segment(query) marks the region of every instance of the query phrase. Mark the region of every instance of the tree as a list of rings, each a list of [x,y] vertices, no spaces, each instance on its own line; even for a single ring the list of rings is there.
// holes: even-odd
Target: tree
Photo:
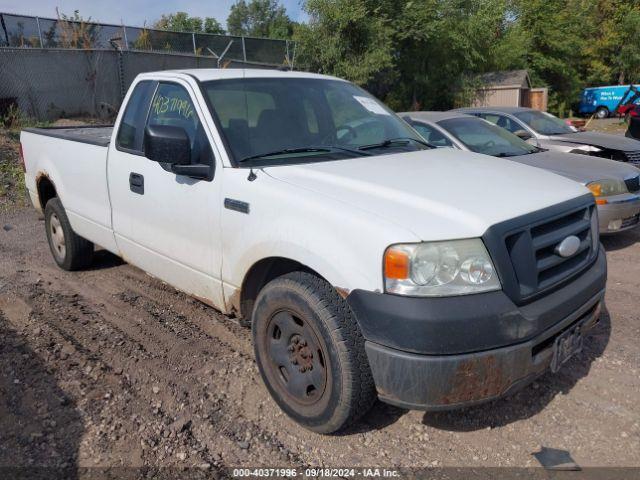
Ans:
[[[191,17],[185,12],[177,12],[170,14],[163,14],[160,19],[153,24],[153,28],[161,30],[165,30],[181,32],[188,32],[218,34],[224,34],[225,32],[221,25],[215,18],[207,17],[204,20],[199,17]]]
[[[365,87],[397,109],[420,108],[450,108],[472,91],[473,73],[483,71],[495,64],[493,60],[500,38],[507,27],[505,20],[506,0],[308,0],[305,7],[310,17],[309,24],[298,27],[295,37],[298,42],[298,64],[307,65],[313,70],[345,77]]]
[[[311,70],[344,77],[364,86],[396,109],[446,109],[469,102],[478,87],[477,74],[495,70],[528,69],[534,86],[549,86],[549,109],[555,113],[563,114],[576,107],[583,87],[594,85],[640,83],[640,1],[633,0],[307,0],[305,8],[310,17],[309,23],[296,26],[294,37],[297,42],[297,65]]]
[[[600,84],[617,83],[622,84],[640,81],[640,51],[638,47],[640,43],[640,4],[633,0],[602,0],[597,3],[593,22],[599,27],[595,30],[593,40],[588,43],[589,61],[587,76],[587,81],[594,84]]]
[[[294,22],[287,16],[285,7],[279,4],[278,0],[251,0],[248,2],[245,0],[239,0],[230,8],[230,13],[227,19],[227,27],[231,35],[261,37],[265,37],[279,39],[286,39],[291,38],[294,26]]]
[[[308,24],[301,24],[296,29],[293,39],[297,41],[297,62],[314,71],[330,74],[349,79],[361,85],[374,84],[373,80],[387,85],[393,82],[395,76],[392,70],[394,60],[393,29],[384,15],[372,15],[366,0],[307,0],[305,8],[310,17]]]
[[[225,30],[219,22],[215,18],[209,17],[204,18],[204,33],[213,34],[220,34],[222,35],[226,33]]]

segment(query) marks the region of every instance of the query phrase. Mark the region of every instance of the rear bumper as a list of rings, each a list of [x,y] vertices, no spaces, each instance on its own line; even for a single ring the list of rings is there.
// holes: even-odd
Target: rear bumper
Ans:
[[[627,194],[614,197],[606,205],[598,205],[599,229],[601,234],[609,234],[616,233],[631,229],[637,226],[640,218],[640,197],[632,194]]]
[[[484,402],[507,394],[529,383],[550,366],[555,338],[565,330],[581,323],[583,331],[594,325],[598,320],[606,282],[606,257],[601,246],[597,259],[586,271],[556,291],[525,305],[515,305],[502,291],[455,297],[433,298],[414,298],[354,290],[347,298],[363,333],[366,351],[379,397],[385,402],[412,409],[449,409]]]

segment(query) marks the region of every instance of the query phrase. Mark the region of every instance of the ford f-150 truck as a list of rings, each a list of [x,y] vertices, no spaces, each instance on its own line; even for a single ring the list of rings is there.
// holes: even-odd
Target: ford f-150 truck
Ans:
[[[55,261],[62,269],[75,270],[89,265],[95,244],[221,311],[251,325],[258,368],[272,397],[289,416],[312,431],[334,432],[364,414],[376,398],[410,409],[448,409],[486,401],[508,394],[550,369],[556,371],[581,348],[585,332],[598,321],[606,282],[606,257],[599,242],[597,214],[592,194],[580,184],[542,170],[475,153],[431,148],[412,128],[371,95],[349,82],[321,75],[263,70],[204,69],[141,74],[132,84],[113,127],[26,129],[21,136],[27,188],[35,207],[44,211],[46,235]]]

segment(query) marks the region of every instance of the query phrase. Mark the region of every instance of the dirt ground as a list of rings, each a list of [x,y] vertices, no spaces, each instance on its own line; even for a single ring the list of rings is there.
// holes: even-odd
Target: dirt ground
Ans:
[[[598,326],[588,336],[584,350],[556,375],[550,373],[511,397],[482,406],[446,413],[409,412],[379,403],[360,423],[338,436],[322,436],[305,431],[281,413],[264,388],[253,359],[250,332],[224,316],[105,252],[98,252],[91,270],[69,274],[57,268],[47,248],[42,217],[20,203],[0,211],[0,466],[115,467],[120,466],[181,467],[195,466],[216,476],[223,468],[242,466],[263,467],[320,465],[330,467],[372,466],[385,467],[412,466],[538,466],[532,453],[544,447],[566,450],[580,466],[640,466],[640,230],[603,240],[609,263],[607,307]]]
[[[605,133],[616,134],[624,135],[627,129],[627,125],[623,119],[615,117],[616,118],[600,119],[592,119],[586,126],[586,130],[591,131],[597,131]]]

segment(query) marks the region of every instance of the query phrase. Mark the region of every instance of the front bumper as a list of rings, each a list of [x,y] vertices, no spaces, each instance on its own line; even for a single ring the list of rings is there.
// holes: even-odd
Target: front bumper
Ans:
[[[600,234],[609,234],[616,233],[631,229],[639,225],[640,217],[640,197],[634,194],[625,194],[607,198],[608,203],[604,205],[598,205],[599,227]]]
[[[503,396],[529,383],[550,366],[555,338],[567,329],[581,323],[584,332],[598,321],[606,280],[606,260],[602,247],[596,262],[586,271],[561,288],[527,305],[517,306],[502,292],[443,298],[412,298],[354,290],[347,298],[364,334],[366,351],[380,400],[410,409],[449,409],[483,402]]]

